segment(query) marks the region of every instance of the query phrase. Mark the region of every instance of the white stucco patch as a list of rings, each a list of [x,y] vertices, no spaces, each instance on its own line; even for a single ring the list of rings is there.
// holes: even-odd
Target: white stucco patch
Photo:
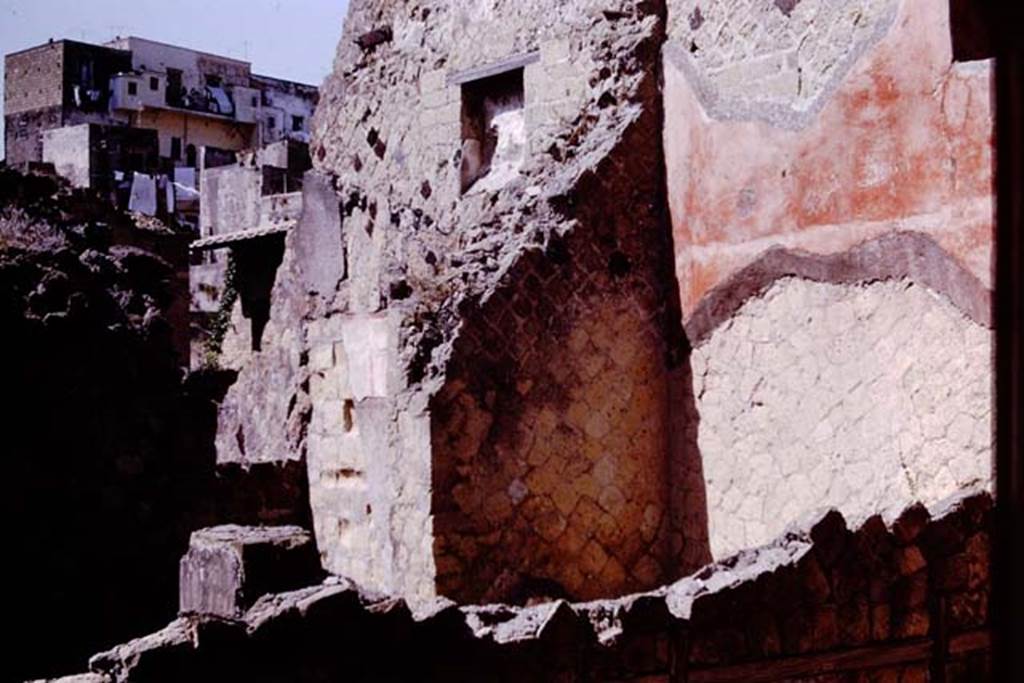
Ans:
[[[707,488],[711,550],[716,558],[772,540],[793,520],[817,508],[835,507],[851,518],[877,513],[892,515],[916,500],[931,504],[971,484],[991,485],[991,336],[989,331],[966,317],[944,297],[911,282],[879,282],[863,285],[832,285],[790,278],[778,281],[762,296],[749,301],[730,319],[693,352],[694,390],[700,415],[699,440]]]

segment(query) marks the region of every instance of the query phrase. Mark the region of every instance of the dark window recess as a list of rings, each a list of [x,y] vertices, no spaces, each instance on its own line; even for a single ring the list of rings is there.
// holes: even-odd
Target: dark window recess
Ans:
[[[233,250],[239,294],[243,316],[249,320],[251,325],[251,347],[253,351],[261,351],[263,332],[269,320],[272,289],[276,278],[276,274],[284,256],[284,239],[281,234],[260,241],[244,243]]]
[[[479,180],[491,173],[493,167],[505,169],[514,169],[521,165],[525,156],[525,146],[518,137],[524,127],[524,72],[522,68],[516,68],[500,74],[464,83],[462,87],[462,120],[461,191],[466,192]],[[502,158],[496,159],[495,154],[499,147],[503,150]],[[504,143],[499,146],[499,139]]]
[[[158,77],[150,77],[149,82],[150,90],[154,91],[158,91],[160,83]]]
[[[950,0],[950,24],[954,61],[963,62],[989,59],[995,57],[995,51],[986,4],[967,0]]]
[[[186,148],[186,164],[190,167],[197,168],[197,158],[198,158],[196,145],[190,144]]]
[[[133,81],[129,81],[127,84],[127,91],[128,95],[132,96],[136,96],[138,93],[138,86],[137,82]]]
[[[206,85],[209,87],[222,87],[222,78],[218,75],[210,74],[206,74],[205,79]]]
[[[167,84],[165,93],[166,103],[171,106],[180,107],[183,103],[184,92],[183,83],[183,73],[181,70],[168,68],[167,71]]]
[[[258,108],[259,104],[259,97],[254,95],[251,100],[251,106],[254,108]]]
[[[298,115],[292,117],[292,132],[302,132],[304,128],[305,122],[305,118],[302,116],[296,116]]]
[[[177,161],[181,160],[182,150],[182,140],[177,137],[171,137],[171,148],[170,153],[171,159]]]
[[[268,117],[266,122],[268,130],[275,130],[276,128],[276,119],[272,117]]]

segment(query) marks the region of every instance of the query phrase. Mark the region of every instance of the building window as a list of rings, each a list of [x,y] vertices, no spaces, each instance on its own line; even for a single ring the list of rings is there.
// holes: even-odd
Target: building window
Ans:
[[[303,116],[294,115],[292,118],[292,132],[300,132],[304,131],[305,119]]]
[[[155,91],[159,90],[159,77],[150,77],[149,82],[150,90]]]
[[[137,82],[133,81],[128,81],[127,86],[127,92],[129,96],[137,96],[138,92],[138,86]]]
[[[182,148],[182,142],[181,138],[177,137],[171,137],[171,148],[170,155],[172,160],[177,161],[181,160]]]
[[[523,68],[515,68],[500,74],[464,83],[462,87],[462,139],[461,189],[464,193],[474,186],[491,191],[497,190],[518,175],[525,158],[527,144],[525,122]]]
[[[220,76],[212,74],[206,74],[205,77],[206,86],[211,87],[222,87],[222,80]]]
[[[165,94],[166,103],[171,106],[181,106],[184,94],[183,79],[183,72],[177,69],[167,68],[167,86]]]
[[[197,168],[198,158],[197,149],[194,144],[189,144],[186,149],[186,165],[193,168]]]
[[[259,106],[259,98],[257,95],[253,95],[251,99],[251,104],[252,108],[258,108]]]
[[[267,117],[266,123],[268,130],[276,130],[276,119],[273,117]]]

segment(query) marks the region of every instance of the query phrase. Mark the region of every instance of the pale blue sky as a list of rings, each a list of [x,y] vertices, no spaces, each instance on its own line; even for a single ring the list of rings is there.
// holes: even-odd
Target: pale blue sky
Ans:
[[[319,85],[330,69],[349,0],[0,0],[0,54],[10,53],[54,39],[66,38],[96,43],[106,42],[118,35],[134,35],[251,61],[256,73]],[[0,159],[3,155],[2,119],[0,120]],[[0,62],[0,103],[2,99],[3,67]]]

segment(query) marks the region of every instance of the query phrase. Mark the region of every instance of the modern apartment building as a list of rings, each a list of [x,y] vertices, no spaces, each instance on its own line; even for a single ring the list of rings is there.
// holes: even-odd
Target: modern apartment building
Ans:
[[[201,169],[233,162],[238,151],[262,147],[281,140],[308,141],[309,122],[318,99],[317,87],[253,74],[248,62],[135,37],[126,37],[101,46],[68,40],[54,41],[5,56],[5,136],[7,165],[23,168],[47,162],[76,186],[104,188],[118,172],[161,173],[170,177],[183,176],[196,188],[199,181],[174,169]]]

